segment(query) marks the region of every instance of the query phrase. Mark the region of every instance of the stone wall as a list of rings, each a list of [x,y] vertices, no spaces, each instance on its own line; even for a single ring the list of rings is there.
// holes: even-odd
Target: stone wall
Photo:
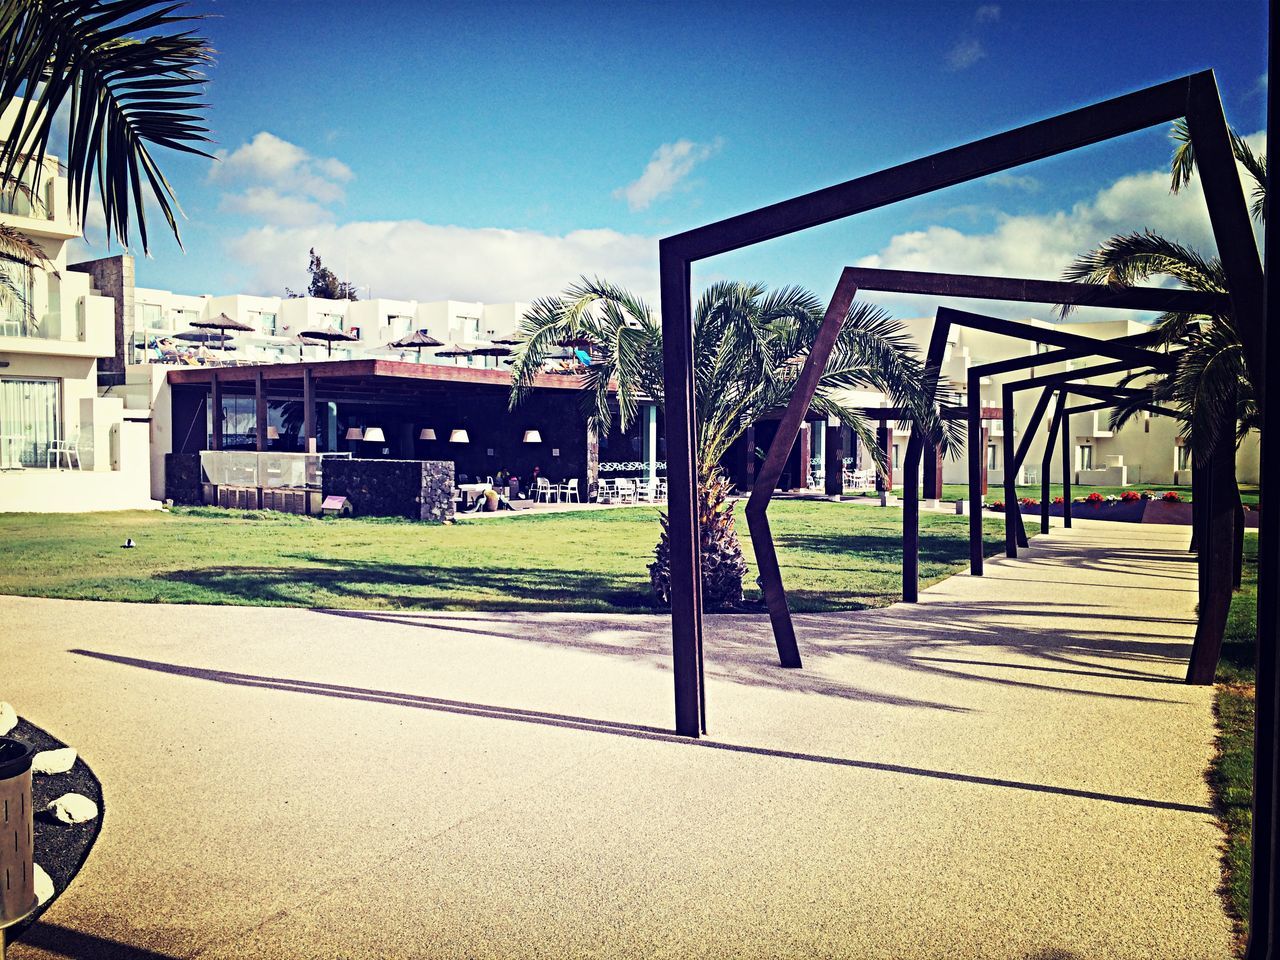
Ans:
[[[450,521],[454,515],[454,463],[450,461],[331,459],[324,463],[323,496],[346,496],[350,502],[356,516],[385,516],[437,522]]]
[[[170,453],[165,455],[165,498],[182,505],[200,505],[203,501],[201,465],[199,453]]]
[[[125,360],[129,342],[132,338],[134,326],[134,259],[129,253],[115,256],[69,264],[67,269],[91,275],[93,287],[102,295],[113,299],[115,311],[115,356],[108,358],[104,357],[97,360],[100,383],[124,383]]]

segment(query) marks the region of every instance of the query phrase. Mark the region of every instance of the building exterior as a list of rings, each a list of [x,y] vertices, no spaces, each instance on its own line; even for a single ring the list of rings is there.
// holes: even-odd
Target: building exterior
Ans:
[[[1143,414],[1116,431],[1110,429],[1111,411],[1106,409],[1072,416],[1070,437],[1072,482],[1079,485],[1153,487],[1191,483],[1190,451],[1180,441],[1178,421],[1164,416]],[[962,327],[951,328],[939,388],[965,400],[969,367],[1047,351],[1045,346]],[[1069,371],[1106,362],[1098,357],[1038,366],[1012,374],[982,379],[981,406],[994,410],[1002,409],[1002,385],[1036,376]],[[1145,332],[1150,328],[1136,322],[1123,320],[1060,325],[1071,332],[1101,340],[1110,340]],[[990,485],[1004,482],[1003,422],[999,418],[983,422],[989,432],[985,457]],[[1042,461],[1049,423],[1047,416],[1032,441],[1017,483],[1036,483],[1041,481]],[[1237,453],[1237,474],[1241,483],[1259,483],[1259,443],[1256,435],[1246,440]],[[1014,415],[1015,439],[1020,442],[1036,401],[1035,390],[1018,393]],[[946,460],[943,469],[944,483],[967,483],[965,460]],[[931,318],[906,321],[911,333],[922,351],[934,324]],[[1056,453],[1050,457],[1050,483],[1060,483],[1062,478],[1061,457]],[[1115,385],[1121,379],[1116,374],[1084,381],[1099,385]],[[899,458],[905,450],[906,435],[895,435]],[[1053,327],[1046,321],[1026,320],[1030,325]],[[1074,403],[1087,403],[1085,398],[1075,398]]]
[[[0,222],[37,244],[49,263],[37,266],[12,258],[0,258],[0,266],[12,291],[0,306],[0,511],[93,510],[155,506],[150,497],[148,430],[144,417],[128,416],[122,399],[99,396],[99,365],[116,356],[115,301],[95,286],[92,277],[67,264],[67,243],[82,233],[67,211],[67,181],[54,157],[47,157],[39,172],[31,175],[25,190],[0,190]],[[0,119],[0,129],[9,129],[8,116]]]

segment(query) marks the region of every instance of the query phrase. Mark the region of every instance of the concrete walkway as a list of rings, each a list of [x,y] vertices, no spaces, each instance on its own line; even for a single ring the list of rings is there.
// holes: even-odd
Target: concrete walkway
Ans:
[[[1183,686],[1195,577],[1181,529],[1087,522],[1039,539],[1023,559],[990,563],[986,578],[955,577],[922,594],[922,603],[859,614],[797,616],[806,670],[779,670],[763,618],[711,617],[707,657],[710,738],[696,743],[673,739],[667,624],[661,617],[353,613],[261,608],[153,606],[0,598],[2,697],[82,751],[104,783],[107,819],[82,875],[10,955],[16,960],[44,957],[525,957],[1228,958],[1231,931],[1217,895],[1220,839],[1203,776],[1212,751],[1211,690]]]

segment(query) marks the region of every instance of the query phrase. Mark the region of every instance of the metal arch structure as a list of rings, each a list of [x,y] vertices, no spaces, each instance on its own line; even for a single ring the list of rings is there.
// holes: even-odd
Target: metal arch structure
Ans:
[[[948,187],[1182,118],[1186,122],[1247,365],[1266,422],[1265,361],[1277,354],[1276,337],[1267,342],[1263,273],[1214,74],[1206,70],[1068,112],[662,239],[658,244],[668,445],[673,677],[676,733],[695,739],[707,731],[703,674],[703,620],[697,501],[691,277],[695,262],[852,216]],[[1274,846],[1277,731],[1275,649],[1277,618],[1276,591],[1262,589],[1260,594],[1258,694],[1253,891],[1249,957],[1271,956],[1274,943],[1272,900],[1277,878]],[[1260,575],[1274,577],[1280,556],[1280,527],[1270,523],[1260,543]],[[1263,464],[1280,467],[1280,453],[1264,439]],[[1270,14],[1273,35],[1280,19],[1274,7]],[[1266,293],[1275,293],[1274,270]],[[918,466],[908,479],[918,483]]]
[[[859,288],[870,290],[1014,299],[1023,301],[1138,309],[1207,312],[1228,307],[1225,296],[1159,288],[1133,288],[1118,290],[1091,284],[895,271],[845,267],[752,490],[745,512],[754,546],[761,585],[781,666],[789,669],[803,666],[767,516],[768,506],[838,336],[839,329]],[[1129,360],[1125,367],[1166,367],[1171,361],[1167,355],[1143,349],[1160,338],[1153,332],[1106,340],[948,308],[939,308],[926,355],[926,374],[936,382],[947,338],[953,325],[1059,347],[1053,351],[982,365],[971,370],[968,406],[940,409],[942,419],[966,417],[970,425],[970,482],[975,467],[973,429],[985,417],[974,379],[1098,355]],[[919,504],[908,495],[903,502],[903,601],[918,601],[919,559]],[[971,570],[980,576],[983,562],[981,491],[975,487],[971,509]],[[917,486],[921,451],[927,442],[920,430],[912,430],[904,461],[906,489]],[[881,420],[915,420],[910,410],[862,410]],[[933,463],[937,463],[937,437],[927,440]],[[1019,523],[1022,546],[1027,541]]]

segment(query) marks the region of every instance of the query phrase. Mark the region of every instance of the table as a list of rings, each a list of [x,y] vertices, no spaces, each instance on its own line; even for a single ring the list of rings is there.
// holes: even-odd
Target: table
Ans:
[[[491,484],[484,482],[477,483],[459,484],[457,488],[461,494],[461,505],[460,510],[465,511],[469,505],[469,494],[478,497],[492,488]]]

